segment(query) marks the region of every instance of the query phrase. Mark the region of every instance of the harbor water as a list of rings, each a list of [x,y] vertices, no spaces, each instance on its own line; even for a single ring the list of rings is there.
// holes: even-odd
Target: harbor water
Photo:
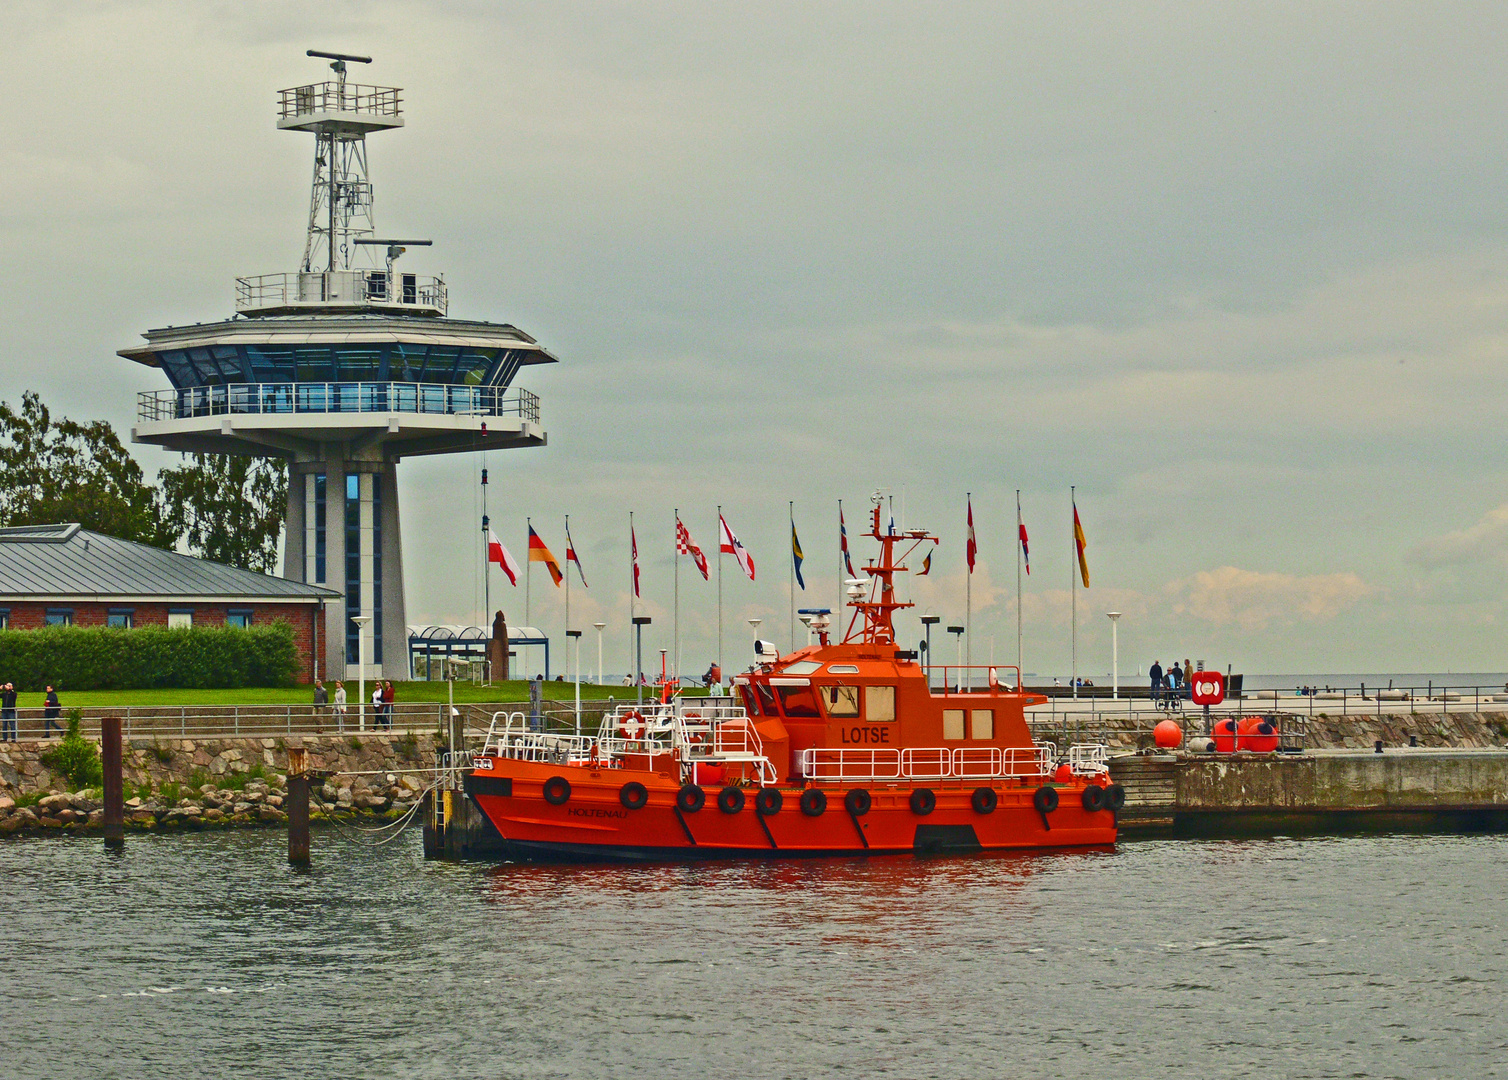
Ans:
[[[1382,1077],[1508,1076],[1508,937],[1502,928],[1508,837],[1455,836],[1124,842],[1115,850],[999,857],[917,858],[627,867],[425,863],[415,832],[382,849],[361,848],[317,830],[312,872],[290,871],[280,832],[131,836],[122,855],[106,856],[97,838],[11,838],[0,844],[0,915],[7,944],[0,1036],[4,1074],[19,1077],[599,1077],[721,1076]]]

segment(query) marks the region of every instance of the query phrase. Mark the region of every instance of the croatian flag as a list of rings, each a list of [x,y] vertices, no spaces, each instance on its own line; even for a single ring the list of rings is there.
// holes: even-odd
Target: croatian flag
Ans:
[[[1018,527],[1019,539],[1022,555],[1025,564],[1026,574],[1030,573],[1028,535],[1021,516],[1020,504],[1018,499]]]
[[[719,517],[721,538],[720,551],[734,555],[740,567],[751,581],[755,581],[755,566],[751,556],[731,531],[721,513]]]
[[[966,559],[969,573],[973,574],[976,563],[977,547],[972,512],[971,497],[968,503]]]
[[[702,550],[697,546],[689,535],[689,531],[677,515],[676,520],[676,549],[677,553],[691,556],[696,567],[705,580],[709,580],[709,570],[708,563]]]
[[[846,529],[846,524],[843,513],[840,507],[840,549],[848,575],[851,579],[856,576],[851,560]]]
[[[488,562],[500,565],[509,578],[511,584],[516,585],[518,576],[521,571],[511,554],[496,535],[489,527],[487,531],[488,553]]]

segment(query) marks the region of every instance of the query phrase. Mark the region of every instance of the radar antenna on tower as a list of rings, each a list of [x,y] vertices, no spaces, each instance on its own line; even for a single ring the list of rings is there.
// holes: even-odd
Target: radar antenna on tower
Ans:
[[[347,82],[347,63],[371,64],[371,57],[309,49],[306,55],[330,60],[335,80],[281,90],[278,129],[310,132],[316,136],[315,158],[305,250],[301,263],[302,272],[351,270],[352,240],[374,233],[373,200],[365,143],[366,133],[403,126],[399,88],[354,84]]]

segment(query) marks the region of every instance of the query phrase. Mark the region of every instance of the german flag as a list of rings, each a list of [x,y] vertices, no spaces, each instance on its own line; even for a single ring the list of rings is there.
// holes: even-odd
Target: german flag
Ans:
[[[541,562],[545,564],[556,586],[560,586],[563,579],[563,574],[555,558],[546,545],[530,524],[529,529],[529,536],[528,540],[529,552],[528,557],[530,562]]]

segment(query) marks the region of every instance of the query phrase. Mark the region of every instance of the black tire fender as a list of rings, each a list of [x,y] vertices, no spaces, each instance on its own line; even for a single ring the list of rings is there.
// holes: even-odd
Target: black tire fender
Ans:
[[[571,785],[564,777],[556,775],[549,778],[543,784],[543,797],[547,803],[556,806],[564,805],[569,799],[571,794]]]
[[[994,812],[998,803],[998,793],[991,787],[980,787],[975,789],[971,796],[971,803],[974,811],[981,815],[988,815]]]
[[[764,787],[759,790],[755,797],[755,808],[757,813],[762,816],[772,816],[779,813],[783,805],[783,795],[779,789],[771,787]]]
[[[676,797],[676,805],[684,813],[694,813],[700,810],[705,805],[706,797],[704,790],[696,784],[688,783],[679,790]]]
[[[623,785],[620,791],[620,802],[626,809],[635,810],[644,808],[648,800],[648,793],[646,788],[643,784],[636,781],[632,781]]]
[[[1033,797],[1033,805],[1040,813],[1049,814],[1057,809],[1060,801],[1058,791],[1053,787],[1044,785],[1035,791]]]
[[[911,794],[909,800],[911,811],[918,816],[926,816],[931,814],[936,806],[936,797],[934,792],[926,788],[916,788]]]
[[[821,789],[810,788],[802,792],[799,803],[802,813],[810,817],[819,817],[825,812],[827,805],[827,796]]]
[[[1124,807],[1127,795],[1123,786],[1114,783],[1105,789],[1104,800],[1105,808],[1117,813]]]
[[[725,814],[734,815],[738,813],[745,807],[745,796],[743,790],[735,785],[722,788],[717,797],[717,804],[720,811]]]
[[[845,794],[844,803],[845,808],[851,816],[860,817],[868,813],[872,805],[872,799],[870,793],[864,789],[851,789]]]
[[[1087,811],[1092,813],[1104,809],[1106,801],[1106,789],[1097,784],[1090,783],[1083,791],[1081,797],[1082,806]]]

